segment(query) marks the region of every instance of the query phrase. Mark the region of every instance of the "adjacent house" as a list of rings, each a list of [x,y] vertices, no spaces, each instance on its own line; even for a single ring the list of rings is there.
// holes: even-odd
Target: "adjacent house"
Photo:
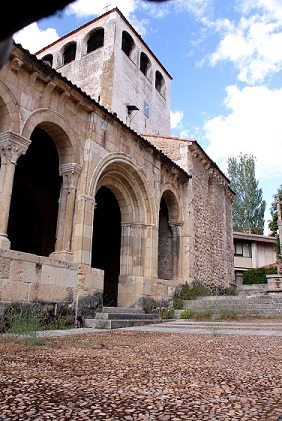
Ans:
[[[249,269],[253,269],[277,263],[276,262],[276,255],[274,247],[275,245],[275,237],[254,234],[250,234],[239,232],[233,232],[234,248],[234,259],[235,281],[236,285],[242,285],[243,279],[243,272]]]

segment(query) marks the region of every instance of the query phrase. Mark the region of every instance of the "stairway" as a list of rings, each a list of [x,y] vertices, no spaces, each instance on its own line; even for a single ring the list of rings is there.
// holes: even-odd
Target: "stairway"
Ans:
[[[236,296],[217,296],[199,297],[195,300],[184,301],[184,308],[181,310],[175,310],[176,317],[180,317],[181,312],[186,309],[199,313],[210,313],[219,317],[222,314],[234,313],[240,316],[277,317],[282,317],[282,295],[278,294],[274,296],[257,294],[250,296],[241,294]]]
[[[136,308],[116,307],[103,307],[101,312],[97,312],[94,319],[86,318],[85,321],[85,327],[89,327],[99,329],[116,329],[126,327],[136,326],[140,326],[155,323],[160,323],[162,320],[159,314],[153,313],[147,314],[141,309]]]

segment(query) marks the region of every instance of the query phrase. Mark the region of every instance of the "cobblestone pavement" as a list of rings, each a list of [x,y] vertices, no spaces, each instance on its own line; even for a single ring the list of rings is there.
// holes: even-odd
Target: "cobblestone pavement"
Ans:
[[[281,337],[274,334],[282,324],[274,324],[273,334],[255,335],[221,334],[220,330],[205,326],[210,329],[209,333],[192,333],[180,331],[168,331],[174,322],[158,326],[151,325],[151,331],[141,331],[145,327],[102,331],[77,330],[80,334],[71,334],[45,338],[31,337],[20,340],[0,336],[1,363],[0,378],[0,420],[35,420],[39,421],[50,420],[62,421],[67,420],[128,420],[164,421],[173,420],[274,421],[282,420],[282,367],[281,363],[282,349]],[[243,331],[248,325],[241,325]]]

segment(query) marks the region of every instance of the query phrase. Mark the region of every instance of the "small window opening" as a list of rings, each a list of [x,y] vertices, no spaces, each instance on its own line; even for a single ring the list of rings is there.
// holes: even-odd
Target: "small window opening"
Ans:
[[[125,31],[123,31],[122,36],[122,49],[129,58],[131,54],[134,46],[134,42],[132,36],[131,38],[130,34]]]
[[[155,87],[158,92],[162,94],[164,83],[164,79],[162,75],[159,71],[156,71],[155,78]]]
[[[150,63],[149,59],[145,53],[141,52],[140,57],[140,69],[142,73],[146,76],[147,76],[148,69],[149,67],[149,63]]]
[[[64,65],[71,62],[71,61],[75,60],[76,50],[76,45],[75,43],[71,43],[65,48],[63,56],[63,63]]]
[[[91,52],[103,46],[104,44],[104,29],[102,28],[98,28],[100,29],[95,30],[95,32],[91,34],[88,40],[87,45],[87,53]]]

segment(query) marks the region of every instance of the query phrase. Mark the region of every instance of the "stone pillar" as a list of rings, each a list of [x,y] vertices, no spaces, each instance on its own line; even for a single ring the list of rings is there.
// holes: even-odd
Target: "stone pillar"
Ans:
[[[122,223],[121,226],[121,246],[120,267],[120,276],[127,276],[131,274],[132,274],[132,263],[133,265],[132,256],[132,227],[130,223]]]
[[[21,154],[25,154],[31,142],[31,141],[20,136],[12,132],[7,131],[0,134],[0,151],[1,157],[0,180],[0,248],[10,249],[10,242],[7,236],[7,231],[10,208],[14,177],[16,163]]]
[[[75,163],[71,163],[67,164],[60,165],[60,174],[63,178],[63,182],[60,195],[57,226],[56,250],[50,256],[50,257],[59,259],[70,260],[71,254],[71,246],[75,201],[78,178],[81,172],[81,166]]]
[[[181,234],[180,232],[182,223],[172,222],[174,223],[170,223],[171,231],[172,229],[173,238],[173,242],[172,246],[173,250],[173,279],[177,279],[182,276],[181,275],[181,269],[180,271],[181,265],[180,242]]]

